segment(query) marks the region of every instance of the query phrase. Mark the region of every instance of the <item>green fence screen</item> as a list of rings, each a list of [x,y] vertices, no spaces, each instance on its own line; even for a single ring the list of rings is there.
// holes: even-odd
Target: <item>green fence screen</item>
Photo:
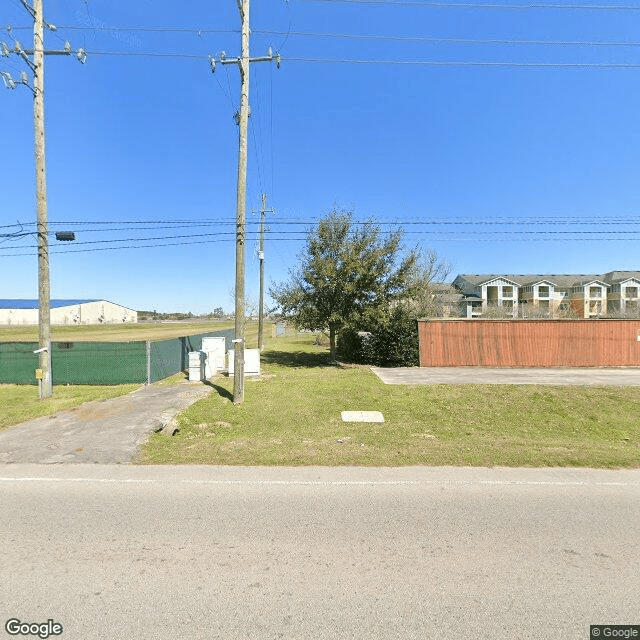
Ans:
[[[119,343],[115,342],[52,342],[52,377],[54,385],[69,384],[112,385],[134,383],[154,382],[185,370],[188,365],[188,352],[200,350],[204,336],[225,336],[226,349],[231,348],[234,329],[225,330],[155,342],[140,341]],[[34,342],[0,343],[0,384],[36,384],[35,371],[38,366],[38,355],[33,353],[39,346]]]
[[[235,333],[234,328],[222,331],[206,333],[150,343],[150,359],[149,382],[155,382],[187,369],[188,365],[188,352],[202,350],[202,338],[210,336],[225,337],[225,351],[231,348],[231,341]]]

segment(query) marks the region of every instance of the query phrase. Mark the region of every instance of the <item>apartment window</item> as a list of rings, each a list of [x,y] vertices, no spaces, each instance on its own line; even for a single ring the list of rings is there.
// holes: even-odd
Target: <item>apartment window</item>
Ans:
[[[503,286],[503,297],[513,298],[514,293],[513,290],[513,286]]]
[[[638,298],[638,287],[631,287],[627,286],[625,290],[625,298],[629,299],[633,299]]]
[[[514,306],[514,304],[513,300],[504,300],[503,303],[503,308],[507,309],[508,310],[513,310]]]
[[[596,286],[593,286],[589,288],[589,297],[592,298],[598,298],[602,297],[602,292],[601,288]]]
[[[591,301],[589,304],[589,314],[592,315],[598,315],[602,313],[602,309],[601,302],[599,301]]]
[[[538,309],[547,313],[549,312],[550,308],[550,301],[548,300],[540,300],[538,303]]]
[[[538,297],[548,298],[550,294],[550,290],[549,286],[539,286],[538,291]]]

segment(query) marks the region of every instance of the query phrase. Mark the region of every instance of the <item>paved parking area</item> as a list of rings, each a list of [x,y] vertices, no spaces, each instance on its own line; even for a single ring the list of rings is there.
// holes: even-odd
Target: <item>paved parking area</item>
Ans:
[[[407,385],[468,384],[558,385],[593,386],[640,386],[640,368],[633,367],[623,368],[496,368],[474,367],[412,367],[386,368],[372,367],[372,371],[386,384]]]

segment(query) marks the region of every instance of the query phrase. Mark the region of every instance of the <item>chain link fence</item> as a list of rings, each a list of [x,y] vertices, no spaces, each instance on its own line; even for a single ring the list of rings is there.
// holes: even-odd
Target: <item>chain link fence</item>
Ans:
[[[51,346],[52,352],[52,378],[55,385],[67,384],[82,385],[115,385],[133,383],[152,383],[185,370],[188,365],[188,352],[201,350],[203,337],[212,336],[225,337],[225,350],[230,349],[235,330],[230,329],[158,341],[110,342],[53,342]],[[39,365],[38,355],[33,352],[39,348],[37,342],[0,342],[0,384],[36,384],[35,371]]]

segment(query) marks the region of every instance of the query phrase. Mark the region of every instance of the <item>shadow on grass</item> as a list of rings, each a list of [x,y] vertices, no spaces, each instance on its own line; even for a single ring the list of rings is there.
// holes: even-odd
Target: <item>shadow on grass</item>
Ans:
[[[266,351],[261,356],[261,360],[266,363],[297,368],[306,367],[310,368],[317,367],[335,367],[340,365],[331,359],[329,352],[312,353],[301,351]]]
[[[229,400],[233,401],[233,393],[221,386],[215,384],[208,380],[205,380],[204,384],[213,388],[214,391],[218,393],[222,397]]]

